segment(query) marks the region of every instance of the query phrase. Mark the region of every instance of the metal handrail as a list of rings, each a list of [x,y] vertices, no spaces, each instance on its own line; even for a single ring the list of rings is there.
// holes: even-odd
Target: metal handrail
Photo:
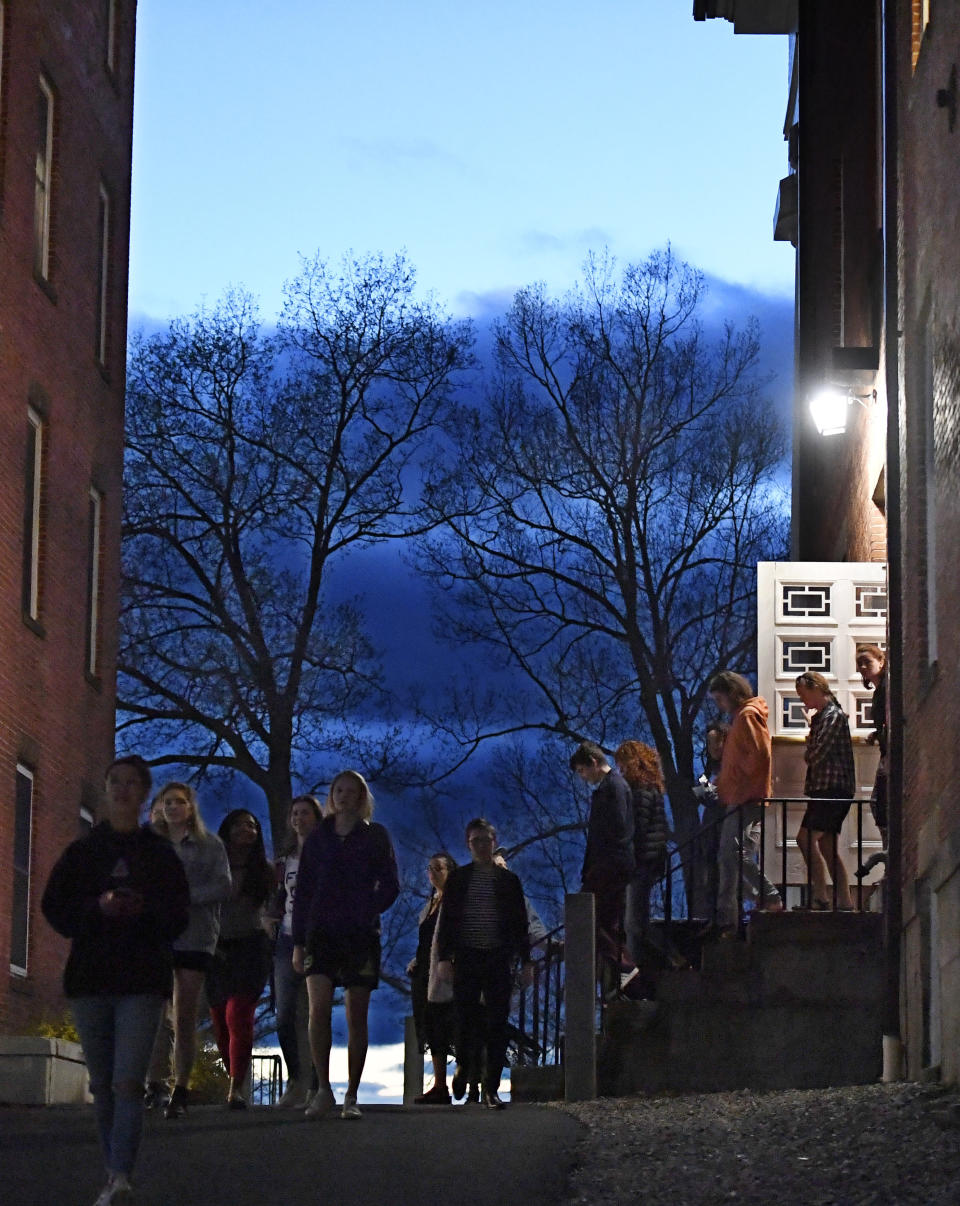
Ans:
[[[510,1030],[511,1046],[516,1050],[516,1063],[542,1065],[562,1063],[564,945],[561,936],[564,926],[559,924],[536,943],[537,947],[543,947],[542,953],[533,959],[533,980],[529,987],[521,985],[517,1010],[517,1022]],[[526,1032],[529,1012],[530,1033]]]
[[[687,919],[692,919],[691,905],[702,904],[696,898],[697,870],[702,869],[706,856],[703,851],[713,846],[709,838],[716,836],[729,815],[730,811],[700,828],[693,835],[668,851],[665,871],[653,887],[661,887],[663,920],[668,932],[675,919],[675,879],[680,878],[686,889],[681,898],[686,904]],[[768,797],[758,803],[763,805],[758,823],[760,828],[758,868],[762,878],[766,873],[766,830],[769,807],[778,807],[781,811],[781,827],[783,838],[780,860],[780,881],[776,886],[785,902],[788,887],[793,886],[788,879],[788,853],[787,820],[789,806],[795,804],[809,805],[812,798],[806,796]],[[822,803],[836,802],[851,805],[857,809],[857,835],[856,848],[858,865],[863,866],[863,806],[870,803],[867,797],[818,799]],[[840,860],[839,849],[835,846],[833,854],[833,866],[829,868],[832,881],[830,912],[838,909],[837,871]],[[737,884],[737,902],[740,929],[744,924],[744,867],[741,861]],[[808,908],[812,897],[812,881],[810,861],[806,859],[805,897]],[[717,899],[715,883],[712,887],[712,898],[707,901],[709,916],[701,919],[708,921],[715,916]],[[864,885],[860,878],[855,889],[857,912],[864,907]],[[745,804],[735,807],[741,819],[740,832],[745,828],[743,821]]]
[[[251,1057],[250,1075],[251,1079],[251,1104],[274,1106],[281,1096],[283,1067],[281,1058],[278,1054],[254,1053]]]

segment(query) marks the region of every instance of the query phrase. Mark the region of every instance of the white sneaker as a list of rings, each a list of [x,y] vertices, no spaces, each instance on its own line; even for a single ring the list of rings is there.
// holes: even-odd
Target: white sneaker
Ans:
[[[110,1206],[133,1206],[134,1198],[131,1186],[126,1176],[120,1173],[113,1173],[111,1195],[109,1199]]]
[[[303,1108],[309,1103],[310,1097],[309,1090],[305,1088],[301,1082],[292,1078],[287,1081],[287,1087],[276,1103],[276,1108]]]
[[[341,1115],[342,1119],[351,1120],[361,1119],[362,1115],[355,1095],[346,1095],[344,1099]]]
[[[94,1206],[110,1206],[114,1183],[114,1179],[113,1174],[110,1174],[108,1181],[94,1203]]]
[[[336,1104],[335,1098],[332,1089],[328,1086],[318,1088],[305,1109],[305,1117],[312,1120],[322,1118],[332,1110]]]

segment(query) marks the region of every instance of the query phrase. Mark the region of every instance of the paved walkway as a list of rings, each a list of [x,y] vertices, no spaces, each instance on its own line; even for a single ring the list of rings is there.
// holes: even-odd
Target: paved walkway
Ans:
[[[301,1112],[253,1109],[239,1115],[214,1106],[192,1108],[187,1119],[173,1122],[149,1113],[135,1182],[138,1206],[426,1206],[438,1206],[464,1199],[472,1206],[552,1206],[561,1199],[582,1130],[579,1124],[560,1110],[519,1103],[495,1114],[476,1107],[429,1108],[366,1107],[362,1121],[345,1122],[336,1115],[319,1122],[305,1122]],[[103,1176],[91,1109],[82,1107],[0,1108],[0,1199],[11,1206],[91,1206],[102,1186]]]

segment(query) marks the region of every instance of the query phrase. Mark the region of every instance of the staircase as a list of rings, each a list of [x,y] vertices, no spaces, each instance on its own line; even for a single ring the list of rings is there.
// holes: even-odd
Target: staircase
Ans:
[[[742,1089],[809,1088],[872,1082],[880,1077],[882,1066],[881,1020],[884,983],[881,915],[839,912],[791,912],[778,914],[753,914],[747,926],[747,941],[719,940],[703,946],[699,968],[662,971],[657,988],[657,1003],[621,1001],[608,1007],[598,1046],[598,1078],[601,1095],[627,1095],[640,1092],[712,1091]]]

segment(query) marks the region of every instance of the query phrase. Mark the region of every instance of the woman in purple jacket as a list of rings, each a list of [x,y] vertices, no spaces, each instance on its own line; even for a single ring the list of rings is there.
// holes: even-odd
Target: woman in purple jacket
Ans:
[[[311,1051],[320,1086],[305,1109],[307,1118],[322,1118],[336,1105],[329,1078],[332,1000],[335,987],[344,987],[348,1033],[348,1084],[342,1108],[342,1118],[360,1119],[357,1095],[367,1051],[367,1018],[371,991],[378,986],[380,957],[380,915],[394,903],[399,891],[397,864],[387,829],[371,820],[374,800],[365,779],[356,771],[343,771],[334,778],[327,799],[324,818],[307,837],[301,855],[292,922],[293,968],[307,977]]]

